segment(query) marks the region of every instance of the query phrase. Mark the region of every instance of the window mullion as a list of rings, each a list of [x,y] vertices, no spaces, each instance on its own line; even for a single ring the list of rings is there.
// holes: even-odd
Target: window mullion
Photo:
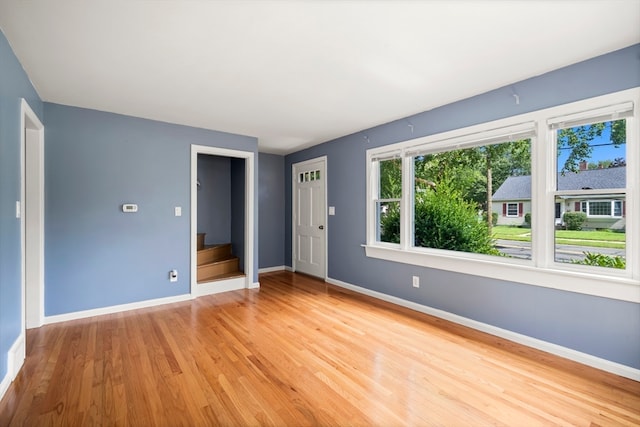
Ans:
[[[413,164],[412,157],[403,156],[402,161],[402,189],[401,212],[401,221],[400,225],[401,241],[400,243],[403,250],[409,250],[413,245],[413,193],[414,189]]]

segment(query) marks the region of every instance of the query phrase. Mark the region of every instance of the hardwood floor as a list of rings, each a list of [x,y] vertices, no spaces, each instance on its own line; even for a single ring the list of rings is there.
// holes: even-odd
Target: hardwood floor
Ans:
[[[640,383],[588,367],[435,318],[345,291],[302,275],[282,272],[261,275],[261,289],[230,292],[170,305],[50,325],[28,331],[26,364],[0,403],[0,426],[103,426],[302,425],[459,426],[507,425],[516,426],[555,425],[597,426],[640,425]]]

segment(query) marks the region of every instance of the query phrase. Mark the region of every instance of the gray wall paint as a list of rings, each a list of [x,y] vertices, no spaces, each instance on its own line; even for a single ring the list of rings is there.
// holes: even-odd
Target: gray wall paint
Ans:
[[[226,157],[199,154],[198,159],[198,171],[197,175],[201,185],[197,191],[198,201],[198,233],[206,233],[205,244],[227,243],[231,242],[231,180],[230,159]]]
[[[626,89],[640,86],[640,44],[464,100],[328,142],[287,156],[285,162],[286,200],[285,249],[286,263],[291,267],[291,167],[293,163],[327,155],[328,205],[336,207],[336,215],[328,218],[328,276],[332,278],[449,312],[635,368],[640,370],[640,304],[520,284],[514,281],[503,281],[367,258],[361,245],[365,242],[366,195],[365,173],[367,149],[489,121]],[[411,287],[411,275],[421,276],[421,286],[418,290]],[[512,95],[514,91],[521,97],[517,106]],[[409,123],[415,128],[412,135]]]
[[[195,144],[253,152],[257,155],[257,142],[255,138],[152,121],[91,110],[46,103],[44,108],[46,148],[45,159],[45,260],[45,312],[48,316],[189,293],[190,198],[190,145]],[[138,203],[139,213],[123,214],[120,208],[123,203]],[[169,283],[168,271],[174,268],[179,271],[178,283]],[[182,206],[182,217],[174,217],[174,206]],[[257,244],[257,227],[253,234]]]
[[[20,134],[21,98],[25,98],[31,108],[42,121],[42,103],[2,32],[0,30],[0,381],[2,381],[7,373],[7,355],[10,348],[21,333],[21,253],[20,220],[15,217],[15,204],[20,198],[20,183],[21,179],[20,156],[21,145]]]
[[[260,153],[259,158],[259,201],[260,233],[259,264],[260,268],[285,266],[285,246],[284,242],[285,230],[285,213],[284,206],[285,202],[284,187],[284,156]]]

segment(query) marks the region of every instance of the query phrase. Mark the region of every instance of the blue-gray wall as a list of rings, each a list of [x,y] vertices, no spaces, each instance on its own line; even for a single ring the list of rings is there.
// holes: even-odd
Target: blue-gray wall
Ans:
[[[284,156],[260,153],[259,158],[259,208],[260,232],[259,264],[260,268],[276,267],[285,266],[285,246],[284,242],[285,230],[285,218],[284,173]]]
[[[286,200],[285,249],[286,263],[291,267],[291,167],[293,163],[327,155],[328,205],[336,207],[336,215],[328,218],[328,277],[442,310],[632,367],[640,370],[640,304],[521,284],[516,281],[503,281],[367,258],[361,245],[365,243],[366,192],[365,173],[367,149],[537,110],[635,87],[640,86],[640,44],[439,108],[347,136],[287,156],[285,162]],[[409,287],[413,274],[421,277],[421,289]],[[513,90],[521,97],[519,106],[514,103]],[[408,125],[413,124],[413,135]]]
[[[20,147],[21,143],[20,134],[21,98],[25,99],[42,122],[42,103],[21,65],[15,56],[4,35],[0,30],[0,382],[7,373],[7,353],[21,332],[21,255],[20,220],[15,217],[15,204],[20,198]]]
[[[257,142],[255,138],[176,125],[85,109],[45,103],[45,315],[49,316],[189,293],[190,229],[190,145],[196,144],[254,152],[257,157]],[[122,203],[138,203],[139,213],[121,213]],[[168,272],[176,268],[180,275],[177,283],[168,282]],[[182,206],[182,217],[174,217],[174,206]],[[254,236],[257,245],[257,227]],[[257,272],[257,258],[254,264]]]
[[[198,212],[197,217],[198,233],[205,233],[205,244],[212,244],[227,243],[231,242],[231,181],[230,158],[218,156],[199,154],[198,159],[198,168],[197,177],[201,184],[197,191],[198,203]]]

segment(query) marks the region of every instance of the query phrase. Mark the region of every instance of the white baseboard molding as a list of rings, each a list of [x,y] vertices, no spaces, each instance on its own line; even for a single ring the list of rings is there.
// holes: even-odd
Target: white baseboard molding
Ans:
[[[246,281],[245,277],[238,277],[225,280],[221,280],[204,283],[198,283],[195,288],[195,296],[201,296],[214,294],[224,292],[245,289],[247,281]]]
[[[261,273],[266,273],[280,271],[284,271],[286,268],[287,267],[283,265],[281,266],[276,266],[270,267],[260,268],[258,272]]]
[[[7,354],[7,371],[4,377],[0,383],[0,400],[3,398],[10,385],[18,374],[24,363],[26,355],[26,347],[25,334],[22,332],[11,346]]]
[[[385,301],[446,320],[514,342],[590,366],[611,373],[640,382],[640,370],[565,347],[504,329],[491,325],[427,306],[375,291],[327,277],[326,282],[352,291]]]
[[[44,320],[44,324],[49,324],[97,316],[122,312],[132,310],[152,307],[160,305],[185,301],[193,298],[192,294],[185,294],[175,296],[148,300],[137,302],[118,305],[63,314],[50,316],[45,316]]]
[[[247,288],[250,289],[259,289],[260,287],[260,282],[254,282]]]

